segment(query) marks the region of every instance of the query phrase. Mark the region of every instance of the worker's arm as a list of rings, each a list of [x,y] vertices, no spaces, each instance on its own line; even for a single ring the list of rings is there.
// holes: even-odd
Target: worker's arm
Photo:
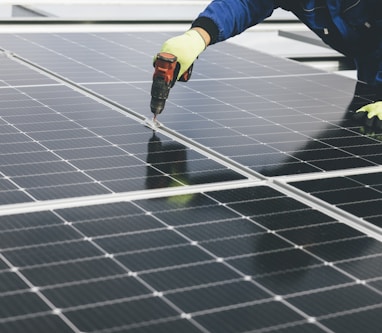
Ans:
[[[262,21],[271,14],[276,6],[274,0],[213,0],[205,9],[193,22],[190,30],[178,36],[171,38],[164,42],[160,51],[170,53],[176,56],[180,66],[178,80],[182,75],[193,63],[196,59],[205,49],[208,45],[220,42],[242,32],[248,28]]]

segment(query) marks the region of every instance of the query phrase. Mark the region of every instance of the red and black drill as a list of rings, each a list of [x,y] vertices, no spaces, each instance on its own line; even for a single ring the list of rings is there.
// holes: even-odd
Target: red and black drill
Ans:
[[[150,102],[151,111],[154,115],[154,122],[156,119],[157,115],[161,113],[164,109],[165,103],[169,95],[170,90],[174,85],[177,79],[180,69],[180,65],[177,61],[177,57],[169,53],[162,52],[157,54],[154,64],[155,70],[153,76],[153,81],[151,89],[151,104]],[[189,69],[180,77],[179,81],[186,82],[190,79],[192,71],[193,65],[191,65]]]

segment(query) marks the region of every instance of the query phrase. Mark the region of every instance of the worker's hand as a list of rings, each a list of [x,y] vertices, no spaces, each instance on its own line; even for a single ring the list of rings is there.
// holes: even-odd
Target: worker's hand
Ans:
[[[206,47],[206,42],[198,31],[191,29],[181,35],[168,39],[162,46],[160,52],[166,52],[175,55],[180,66],[179,73],[177,79],[179,79],[182,75],[194,62],[199,55],[203,52]]]
[[[365,121],[365,125],[369,127],[375,127],[381,129],[382,129],[382,101],[379,101],[374,103],[368,104],[362,107],[357,110],[354,116],[355,119],[360,120],[364,119]]]

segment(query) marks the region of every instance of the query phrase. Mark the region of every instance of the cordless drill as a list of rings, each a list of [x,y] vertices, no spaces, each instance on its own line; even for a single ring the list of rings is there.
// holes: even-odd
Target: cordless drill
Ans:
[[[164,109],[165,103],[169,95],[170,90],[174,85],[177,79],[180,69],[180,65],[177,61],[177,57],[169,53],[162,52],[157,54],[154,64],[155,70],[153,76],[153,81],[151,89],[151,104],[150,102],[151,111],[154,115],[154,121],[157,115],[161,113]],[[192,72],[193,65],[191,65],[189,69],[180,77],[179,81],[186,82],[189,80]]]

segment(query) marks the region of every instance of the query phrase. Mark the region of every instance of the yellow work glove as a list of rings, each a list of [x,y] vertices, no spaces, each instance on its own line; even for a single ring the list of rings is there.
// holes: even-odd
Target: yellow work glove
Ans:
[[[182,75],[194,62],[199,55],[205,50],[206,46],[205,42],[201,35],[195,30],[191,29],[181,35],[171,38],[164,42],[160,51],[172,54],[176,56],[177,60],[180,65],[179,73],[177,79],[179,79]]]
[[[355,115],[356,119],[360,119],[365,118],[365,122],[367,126],[372,127],[382,128],[382,101],[379,101],[374,103],[368,104],[362,107],[357,110]]]

